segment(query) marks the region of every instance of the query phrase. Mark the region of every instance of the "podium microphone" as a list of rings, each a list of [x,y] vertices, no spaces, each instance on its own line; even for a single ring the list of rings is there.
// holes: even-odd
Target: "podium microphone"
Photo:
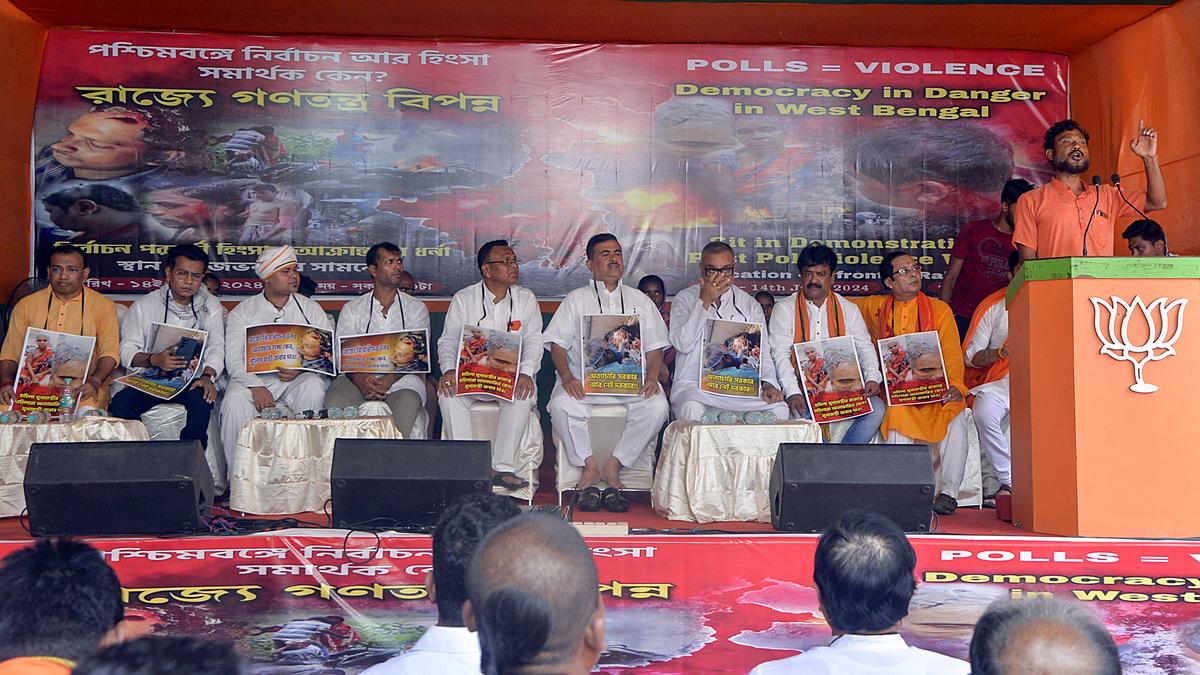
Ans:
[[[1111,175],[1111,182],[1117,189],[1119,194],[1126,204],[1132,208],[1140,215],[1142,219],[1148,219],[1145,213],[1144,213],[1128,200],[1121,189],[1120,176],[1117,172]]]
[[[1083,238],[1083,243],[1082,256],[1088,257],[1087,237],[1090,230],[1090,226],[1095,215],[1098,209],[1098,204],[1100,196],[1101,179],[1099,175],[1093,175],[1091,181],[1093,186],[1096,190],[1096,199],[1093,210],[1085,227]]]

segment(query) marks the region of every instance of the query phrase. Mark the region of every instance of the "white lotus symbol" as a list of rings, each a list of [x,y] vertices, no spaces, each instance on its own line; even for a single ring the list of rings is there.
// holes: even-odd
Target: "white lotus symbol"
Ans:
[[[1103,345],[1099,352],[1115,359],[1132,362],[1134,369],[1134,383],[1129,390],[1139,393],[1151,393],[1158,390],[1158,386],[1144,381],[1143,368],[1147,363],[1163,359],[1176,353],[1173,346],[1180,336],[1187,299],[1180,299],[1170,302],[1165,298],[1158,298],[1148,305],[1137,295],[1131,303],[1115,296],[1110,296],[1111,303],[1099,298],[1090,298],[1094,311],[1095,332]],[[1144,345],[1131,345],[1129,335],[1131,327],[1135,330],[1135,334],[1147,336]]]

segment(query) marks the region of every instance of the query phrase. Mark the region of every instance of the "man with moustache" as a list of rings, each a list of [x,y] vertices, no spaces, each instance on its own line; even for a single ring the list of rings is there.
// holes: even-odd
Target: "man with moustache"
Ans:
[[[788,411],[783,394],[777,386],[776,367],[770,356],[770,345],[761,340],[766,325],[761,307],[753,297],[735,285],[736,257],[731,247],[723,241],[711,241],[701,251],[699,282],[679,292],[672,303],[669,336],[677,354],[675,384],[671,392],[671,406],[677,419],[699,421],[707,409],[742,411],[764,410],[773,412],[778,419],[787,419]],[[760,327],[759,375],[762,395],[754,398],[724,396],[701,390],[700,383],[703,361],[707,359],[704,341],[708,332],[709,318],[752,323]]]
[[[1157,131],[1140,121],[1137,133],[1129,147],[1143,162],[1147,179],[1147,191],[1130,190],[1125,193],[1133,207],[1125,203],[1115,186],[1103,185],[1098,189],[1083,179],[1090,166],[1089,135],[1076,121],[1068,119],[1056,123],[1049,128],[1044,137],[1044,154],[1057,175],[1049,183],[1026,193],[1017,201],[1013,241],[1023,260],[1082,255],[1113,256],[1114,223],[1118,218],[1166,208],[1167,200],[1165,182],[1157,157]]]
[[[557,381],[548,406],[553,425],[564,443],[568,461],[583,468],[578,485],[582,492],[578,507],[584,510],[597,510],[602,503],[611,510],[627,510],[628,503],[619,491],[622,486],[619,476],[620,468],[633,466],[644,449],[654,440],[668,416],[668,404],[660,389],[659,380],[663,349],[669,345],[667,330],[656,306],[646,295],[621,282],[625,269],[621,244],[613,234],[603,233],[592,236],[586,245],[587,265],[594,278],[586,285],[565,295],[543,336],[557,372]],[[584,314],[636,314],[640,318],[642,346],[645,356],[643,387],[638,396],[585,395],[582,381],[581,318]],[[588,425],[592,407],[598,404],[618,404],[626,406],[627,414],[624,431],[605,466],[598,466],[592,454]],[[594,485],[603,480],[610,488],[603,497]]]
[[[228,467],[233,468],[238,437],[244,424],[258,412],[282,404],[295,411],[321,408],[329,382],[328,377],[315,372],[281,368],[277,373],[262,374],[248,373],[246,365],[246,330],[248,326],[267,324],[303,324],[333,331],[335,326],[318,303],[297,293],[300,277],[295,249],[291,245],[267,248],[256,260],[255,271],[264,284],[262,293],[245,299],[229,313],[227,322],[225,364],[231,380],[221,406],[221,434]]]
[[[890,293],[856,299],[874,339],[880,340],[910,333],[936,331],[945,365],[945,373],[949,386],[947,397],[941,402],[888,407],[881,428],[886,442],[891,444],[926,443],[941,459],[941,473],[936,479],[939,490],[932,509],[939,514],[950,515],[957,509],[957,495],[965,474],[968,443],[966,421],[960,413],[966,407],[962,347],[949,305],[922,293],[922,266],[907,251],[895,250],[885,255],[879,267],[882,284]]]
[[[882,377],[870,332],[858,307],[832,290],[838,259],[832,248],[819,244],[812,244],[799,253],[797,261],[802,287],[800,291],[781,301],[775,307],[768,333],[777,372],[793,418],[803,418],[808,411],[798,378],[793,351],[793,344],[842,336],[851,336],[865,380],[864,393],[871,402],[872,412],[855,419],[841,442],[852,444],[869,443],[878,430],[885,413],[885,407],[880,397]]]
[[[169,402],[182,404],[186,411],[186,421],[179,440],[198,440],[207,448],[209,419],[218,394],[213,381],[224,371],[224,313],[221,303],[202,287],[209,259],[204,251],[193,245],[179,245],[171,248],[164,263],[165,283],[155,291],[140,297],[131,305],[122,322],[121,360],[126,369],[154,367],[165,373],[187,368],[187,360],[175,354],[177,344],[152,353],[155,323],[207,331],[201,373]],[[165,400],[127,386],[113,398],[109,411],[114,417],[134,420]]]
[[[500,411],[495,436],[492,444],[493,485],[506,489],[519,489],[528,486],[528,480],[515,474],[515,460],[519,442],[530,420],[530,414],[537,402],[534,380],[540,367],[544,347],[539,306],[533,291],[518,285],[520,261],[506,240],[493,240],[482,245],[477,254],[477,265],[483,278],[480,282],[462,289],[453,296],[447,313],[443,332],[438,342],[439,361],[444,371],[438,385],[439,399],[443,422],[443,436],[448,439],[475,439],[470,412],[471,401],[480,397],[456,395],[456,370],[463,326],[475,326],[513,334],[521,343],[520,364],[512,363],[518,373],[511,401],[499,401]],[[496,370],[507,370],[504,366],[515,360],[515,349],[491,345],[486,357],[487,367]]]
[[[430,329],[429,312],[423,303],[400,290],[405,272],[400,247],[390,242],[381,242],[372,246],[366,254],[367,270],[375,284],[373,290],[346,303],[338,317],[338,336],[344,336]],[[325,398],[326,408],[356,406],[369,400],[384,401],[391,410],[397,426],[406,438],[412,438],[415,421],[425,403],[426,389],[423,373],[400,374],[346,373],[335,378]]]

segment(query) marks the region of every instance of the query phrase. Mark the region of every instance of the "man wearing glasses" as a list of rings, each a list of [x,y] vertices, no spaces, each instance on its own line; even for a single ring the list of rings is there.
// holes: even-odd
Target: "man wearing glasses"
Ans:
[[[876,341],[904,334],[937,331],[949,387],[948,395],[943,401],[914,405],[888,406],[881,428],[885,442],[892,444],[927,443],[941,462],[941,470],[937,480],[939,487],[933,508],[936,513],[948,516],[956,510],[958,492],[965,473],[968,440],[966,422],[960,414],[965,406],[964,364],[960,340],[953,314],[948,305],[923,293],[922,266],[906,251],[893,251],[885,255],[879,266],[880,277],[887,294],[855,299],[865,318],[872,337]]]
[[[762,306],[753,297],[735,285],[736,257],[731,247],[721,240],[707,243],[701,253],[699,282],[681,291],[672,303],[669,336],[677,354],[675,384],[671,392],[671,407],[677,419],[699,421],[707,409],[722,411],[771,411],[781,420],[787,420],[789,412],[783,394],[777,386],[776,365],[770,355]],[[702,367],[709,356],[705,352],[705,339],[709,331],[709,319],[743,322],[757,325],[759,339],[757,360],[762,394],[756,398],[721,395],[701,390],[700,381]]]
[[[529,482],[515,473],[515,459],[518,445],[530,419],[530,413],[537,402],[534,380],[540,367],[543,352],[542,321],[537,299],[532,291],[518,285],[520,262],[506,239],[484,243],[477,253],[477,264],[483,280],[457,292],[452,299],[446,316],[443,333],[438,341],[438,359],[443,372],[438,384],[439,401],[443,420],[443,437],[454,440],[493,440],[492,453],[493,485],[508,490],[524,488]],[[475,439],[470,412],[471,401],[478,396],[456,396],[456,367],[464,326],[474,326],[517,334],[521,344],[521,355],[517,368],[517,378],[512,401],[499,401],[500,410],[495,439]]]
[[[181,370],[187,367],[186,359],[175,354],[177,344],[152,354],[155,323],[207,331],[204,347],[202,373],[170,401],[181,404],[186,408],[186,421],[179,440],[198,440],[207,448],[209,419],[218,394],[214,382],[224,370],[224,313],[221,303],[207,291],[203,282],[209,259],[203,250],[193,245],[185,244],[172,247],[165,261],[165,284],[155,291],[140,297],[132,304],[121,323],[120,361],[127,369],[153,367],[165,372]],[[134,420],[164,400],[127,386],[113,397],[109,412],[115,417]]]

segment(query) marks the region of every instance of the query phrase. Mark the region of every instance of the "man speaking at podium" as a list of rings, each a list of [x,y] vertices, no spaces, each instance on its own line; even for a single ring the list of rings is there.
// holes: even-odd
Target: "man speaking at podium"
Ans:
[[[1163,209],[1167,204],[1165,182],[1157,157],[1157,131],[1139,121],[1138,133],[1130,143],[1131,150],[1144,161],[1147,180],[1147,192],[1130,190],[1123,196],[1118,186],[1100,184],[1099,176],[1094,176],[1089,185],[1083,177],[1090,167],[1089,135],[1076,121],[1068,119],[1056,123],[1047,130],[1044,139],[1044,152],[1056,175],[1050,182],[1021,196],[1016,205],[1013,241],[1023,260],[1075,256],[1113,256],[1114,221],[1120,217],[1142,215],[1147,211]]]

